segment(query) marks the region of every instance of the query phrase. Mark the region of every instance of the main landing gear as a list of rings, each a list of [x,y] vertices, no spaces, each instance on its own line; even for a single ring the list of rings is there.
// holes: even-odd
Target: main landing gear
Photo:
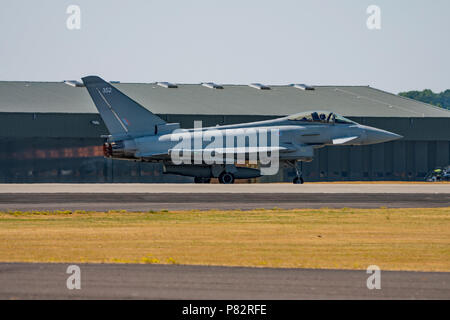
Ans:
[[[233,184],[235,180],[235,178],[233,174],[228,172],[224,172],[219,175],[218,180],[220,184]],[[194,183],[199,184],[210,183],[211,179],[210,178],[194,177]]]
[[[304,182],[304,180],[302,176],[302,163],[301,161],[297,161],[291,160],[293,161],[288,161],[288,164],[295,168],[296,173],[296,177],[293,179],[293,183],[296,184],[303,184]]]
[[[233,184],[235,180],[235,178],[233,174],[228,172],[223,172],[218,176],[219,183],[224,184]]]

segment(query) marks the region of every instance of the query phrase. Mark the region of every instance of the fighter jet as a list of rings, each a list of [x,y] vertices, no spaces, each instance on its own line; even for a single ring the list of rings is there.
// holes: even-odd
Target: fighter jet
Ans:
[[[114,86],[97,76],[87,76],[82,79],[109,132],[103,147],[104,157],[146,162],[159,162],[163,164],[163,172],[193,177],[195,183],[209,183],[212,178],[217,178],[221,184],[232,184],[237,179],[246,179],[259,177],[264,174],[276,174],[281,166],[295,168],[296,176],[293,180],[293,184],[301,184],[305,181],[302,176],[301,163],[313,161],[314,149],[328,146],[365,145],[380,143],[399,139],[403,136],[383,130],[359,124],[331,111],[310,111],[270,120],[230,125],[225,125],[205,128],[198,126],[191,129],[181,129],[179,123],[168,123],[120,91]],[[257,165],[253,168],[244,165],[249,163]]]

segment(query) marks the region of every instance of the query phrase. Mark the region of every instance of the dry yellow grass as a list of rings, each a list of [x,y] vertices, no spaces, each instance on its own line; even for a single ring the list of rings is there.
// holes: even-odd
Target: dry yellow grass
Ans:
[[[384,270],[417,270],[450,271],[450,208],[420,209],[381,209],[329,209],[222,211],[193,211],[133,213],[129,212],[90,213],[83,212],[33,213],[0,213],[0,262],[86,262],[165,263],[285,267],[362,269],[374,263]]]
[[[422,181],[397,181],[395,180],[391,181],[388,180],[384,181],[307,181],[308,184],[414,184],[434,185],[437,184],[450,184],[450,181],[438,181],[434,182]],[[250,183],[245,179],[237,179],[234,184],[245,184]],[[210,183],[219,184],[218,179],[212,178]],[[292,182],[274,182],[273,184],[292,184]],[[255,183],[257,181],[256,179],[251,183]]]
[[[420,181],[319,181],[315,182],[308,182],[308,184],[361,184],[423,184],[427,185],[444,184],[450,184],[450,181],[438,181],[434,182]]]

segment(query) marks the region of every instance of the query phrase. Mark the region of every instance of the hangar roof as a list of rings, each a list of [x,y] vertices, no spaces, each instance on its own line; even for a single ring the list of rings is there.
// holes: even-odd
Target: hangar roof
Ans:
[[[346,116],[359,117],[450,117],[450,111],[424,103],[406,98],[367,86],[314,86],[314,90],[301,90],[298,85],[269,86],[270,90],[260,90],[256,86],[240,85],[221,85],[219,89],[211,85],[193,84],[178,84],[172,88],[154,83],[119,83],[113,85],[154,113],[163,114],[243,115],[254,115],[283,116],[311,110],[329,110]],[[26,82],[0,81],[0,112],[27,113],[98,113],[85,88],[71,86],[61,82]]]

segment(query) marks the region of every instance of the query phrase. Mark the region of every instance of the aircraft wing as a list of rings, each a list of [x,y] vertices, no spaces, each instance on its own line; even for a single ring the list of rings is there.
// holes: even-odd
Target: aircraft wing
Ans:
[[[139,152],[135,154],[136,157],[149,158],[162,158],[170,156],[168,152],[153,152],[141,153]]]
[[[158,152],[136,153],[135,156],[145,158],[169,158],[173,152],[183,152],[185,157],[191,154],[192,158],[195,154],[210,153],[208,154],[223,155],[225,156],[230,155],[247,155],[256,154],[260,152],[266,153],[269,152],[277,152],[282,153],[293,152],[297,150],[296,148],[288,146],[271,146],[267,147],[247,147],[225,148],[215,148],[193,149],[170,149],[166,152]]]
[[[277,151],[281,153],[286,152],[292,152],[296,150],[296,149],[291,148],[283,146],[271,146],[267,147],[247,147],[225,148],[215,148],[193,149],[169,149],[169,155],[174,152],[183,152],[186,157],[190,153],[191,155],[203,153],[207,153],[211,154],[215,153],[217,155],[235,155],[246,154],[244,155],[256,154],[262,152],[273,152]]]

